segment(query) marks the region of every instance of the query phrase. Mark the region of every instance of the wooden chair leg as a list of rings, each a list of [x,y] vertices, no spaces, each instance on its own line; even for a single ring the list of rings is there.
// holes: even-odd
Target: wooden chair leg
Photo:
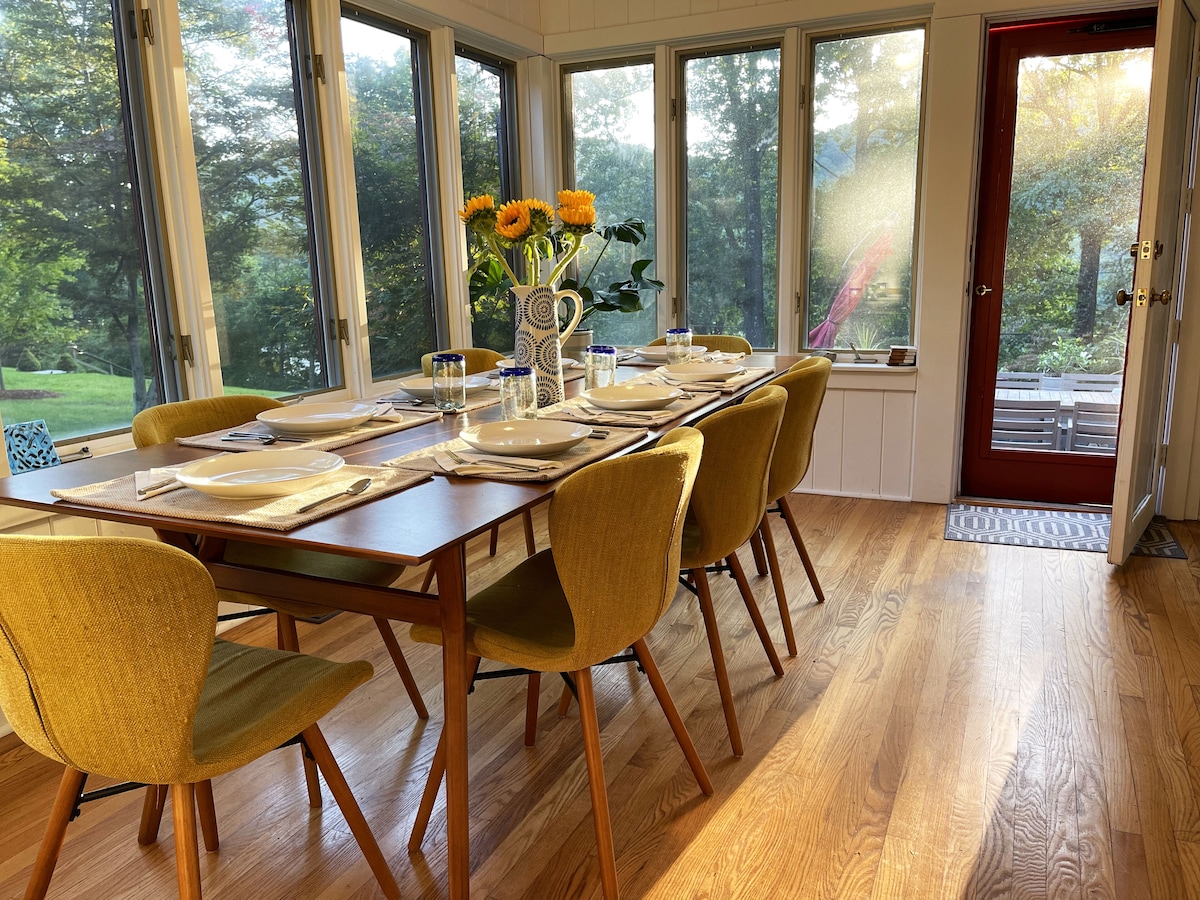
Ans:
[[[419,719],[428,719],[429,715],[418,686],[412,674],[389,620],[379,617],[374,617],[375,623],[397,671],[402,681]]]
[[[436,573],[434,565],[430,563],[420,589],[422,593],[427,593],[429,592]]]
[[[312,754],[323,776],[353,835],[386,897],[400,898],[399,888],[380,848],[318,726],[314,723],[304,730],[301,735],[304,742]]]
[[[78,803],[87,775],[75,768],[65,767],[42,841],[25,894],[25,900],[42,900],[46,895],[52,875],[58,859],[71,815]]]
[[[443,729],[439,736],[439,740],[432,760],[426,783],[409,838],[408,847],[410,854],[419,851],[424,839],[436,800],[437,795],[446,771],[446,757],[445,734]]]
[[[573,672],[578,693],[580,716],[598,850],[604,900],[617,900],[619,893],[610,815],[604,774],[597,714],[590,668]]]
[[[276,612],[278,645],[279,649],[295,652],[300,652],[298,633],[295,618],[288,614],[281,612]],[[309,754],[302,752],[302,761],[304,769],[305,779],[310,808],[322,808],[323,802],[319,780],[315,763]]]
[[[687,730],[645,642],[643,637],[633,644],[634,650],[682,751],[703,793],[710,796],[715,792],[712,783]]]
[[[784,672],[771,636],[765,625],[763,618],[745,575],[744,571],[736,554],[731,554],[726,560],[735,578],[741,595],[756,631],[765,651],[773,671],[777,677],[782,677]]]
[[[565,717],[568,713],[573,697],[572,691],[568,685],[564,683],[557,710],[557,715],[561,718]]]
[[[138,837],[138,843],[143,846],[150,846],[157,841],[159,830],[169,788],[164,785],[148,785],[145,790],[143,808]]]
[[[760,535],[756,533],[751,538],[750,542],[757,573],[760,577],[768,573],[768,565]]]
[[[202,837],[207,852],[216,852],[219,848],[219,837],[211,779],[195,784],[194,790]]]
[[[527,556],[532,556],[536,554],[537,549],[531,510],[525,510],[522,515],[527,552]]]
[[[798,651],[781,568],[768,516],[764,515],[759,530],[765,547],[774,590],[789,655],[795,657]]]
[[[200,878],[195,809],[195,786],[191,784],[173,784],[171,790],[174,828],[177,877],[179,897],[183,900],[201,900]]]
[[[787,494],[779,499],[780,507],[794,544],[798,551],[818,603],[825,603],[825,597],[815,570],[802,538],[796,521],[787,499]]]
[[[497,524],[492,526],[490,533],[489,556],[495,556],[498,548],[499,528],[499,524]]]
[[[697,591],[699,603],[704,621],[718,687],[732,750],[734,757],[741,757],[744,751],[725,660],[718,630],[718,626],[706,572],[702,566],[691,570]]]
[[[531,747],[535,746],[540,692],[540,673],[531,673],[528,677],[525,732],[524,746]]]

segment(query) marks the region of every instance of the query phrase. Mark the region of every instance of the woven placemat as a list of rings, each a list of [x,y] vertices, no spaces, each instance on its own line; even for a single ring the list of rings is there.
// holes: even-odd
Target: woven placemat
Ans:
[[[597,407],[591,406],[583,397],[577,397],[538,411],[538,417],[566,421],[583,422],[596,425],[653,428],[661,427],[712,401],[719,392],[696,392],[691,397],[674,401],[662,410],[625,413],[613,410],[593,411]],[[659,382],[646,376],[640,376],[621,383],[628,384]]]
[[[516,470],[466,476],[510,482],[546,482],[559,479],[593,462],[609,456],[618,450],[635,443],[645,437],[648,432],[645,428],[620,428],[610,430],[607,437],[599,439],[585,439],[574,447],[553,457],[554,461],[563,463],[560,468],[535,472]],[[384,466],[444,475],[451,474],[443,471],[432,455],[440,451],[471,452],[472,448],[459,437],[386,462]]]
[[[428,473],[365,466],[344,465],[319,484],[305,491],[284,497],[238,500],[219,498],[187,488],[176,490],[139,500],[136,495],[135,474],[77,488],[51,490],[52,496],[78,504],[132,512],[142,512],[193,520],[234,524],[285,531],[374,499],[401,491],[427,479]],[[308,503],[344,490],[363,477],[372,477],[372,485],[360,495],[343,494],[306,513],[297,513],[298,509]]]
[[[441,411],[426,412],[405,411],[392,414],[388,419],[374,420],[354,428],[330,434],[317,436],[300,444],[292,441],[281,441],[277,444],[266,446],[254,440],[234,441],[222,440],[232,432],[259,432],[269,436],[271,431],[256,420],[239,426],[187,437],[176,438],[176,443],[183,446],[230,451],[240,451],[264,449],[295,449],[298,445],[308,449],[329,451],[385,435],[402,431],[442,418]],[[391,421],[397,415],[401,416],[400,421]]]

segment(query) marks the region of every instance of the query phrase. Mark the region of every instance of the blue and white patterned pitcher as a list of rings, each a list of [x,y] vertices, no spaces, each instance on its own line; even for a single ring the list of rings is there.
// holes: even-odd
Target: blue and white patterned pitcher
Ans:
[[[583,313],[581,297],[572,290],[554,291],[546,285],[518,285],[511,288],[515,298],[516,326],[514,357],[517,365],[531,367],[536,375],[538,408],[545,407],[564,400],[564,392],[561,359],[561,342],[566,340],[576,327]],[[558,303],[564,299],[573,302],[575,309],[570,322],[563,332],[558,331]]]

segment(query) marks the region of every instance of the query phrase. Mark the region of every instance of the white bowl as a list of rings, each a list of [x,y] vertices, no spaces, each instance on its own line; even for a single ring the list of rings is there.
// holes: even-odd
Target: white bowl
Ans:
[[[421,400],[430,401],[434,400],[433,389],[433,379],[429,377],[420,377],[402,380],[398,385],[399,389],[408,394]],[[487,388],[490,382],[486,376],[476,375],[469,375],[464,378],[466,393],[469,396]]]
[[[492,422],[470,427],[461,431],[459,437],[474,449],[488,453],[507,456],[545,457],[568,450],[588,437],[592,430],[588,425],[552,420],[519,419],[500,422]]]
[[[565,357],[561,357],[561,365],[564,370],[576,367],[580,365],[578,361],[572,358]],[[497,364],[497,368],[509,368],[517,365],[513,358],[503,358]]]
[[[655,362],[664,363],[667,359],[667,349],[665,345],[652,345],[654,346],[641,347],[635,348],[634,352],[643,359],[649,362]],[[695,355],[706,353],[708,348],[704,346],[693,344],[691,347],[691,353]]]
[[[322,482],[344,465],[345,460],[336,454],[308,449],[258,450],[199,460],[182,468],[176,475],[177,480],[192,489],[221,498],[236,499],[257,499],[285,496],[301,492]]]
[[[356,402],[330,402],[326,403],[306,403],[263,411],[256,416],[257,420],[276,432],[287,435],[303,435],[331,433],[351,428],[366,422],[379,410],[375,404]]]
[[[602,409],[615,410],[656,410],[663,409],[675,400],[685,396],[681,389],[661,385],[641,384],[619,384],[585,391],[580,395],[591,404]]]
[[[691,382],[710,382],[725,381],[745,371],[745,366],[733,364],[689,362],[681,364],[662,366],[654,371],[659,374],[678,381]]]

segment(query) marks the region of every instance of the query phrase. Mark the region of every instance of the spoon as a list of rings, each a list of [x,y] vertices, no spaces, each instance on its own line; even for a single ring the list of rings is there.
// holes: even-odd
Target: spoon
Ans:
[[[297,512],[302,513],[309,511],[329,501],[337,498],[343,495],[359,495],[369,488],[372,483],[372,479],[368,477],[354,482],[344,490],[319,499],[300,508]]]

